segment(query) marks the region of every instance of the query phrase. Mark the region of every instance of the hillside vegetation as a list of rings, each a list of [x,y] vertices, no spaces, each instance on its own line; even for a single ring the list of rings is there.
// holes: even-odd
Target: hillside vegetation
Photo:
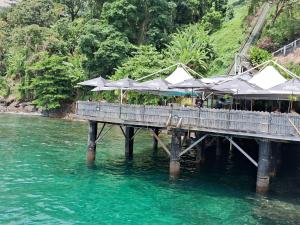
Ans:
[[[118,0],[28,0],[19,2],[16,6],[0,11],[0,95],[5,96],[12,95],[21,101],[31,101],[40,108],[47,109],[59,108],[66,103],[70,103],[77,99],[86,97],[90,94],[84,89],[74,88],[78,82],[99,76],[106,78],[116,79],[127,77],[135,79],[156,71],[164,67],[180,62],[185,64],[205,76],[218,73],[224,73],[242,42],[245,36],[244,20],[248,12],[247,2],[241,1],[234,1],[229,3],[225,0],[160,0],[156,1]],[[134,94],[132,98],[135,103],[139,103],[152,100],[152,96],[143,96]],[[113,100],[115,93],[108,93],[108,97]]]
[[[272,10],[269,16],[261,36],[253,50],[251,54],[252,61],[256,64],[259,64],[266,60],[271,58],[271,53],[297,39],[300,38],[300,1],[290,0],[283,1],[279,0],[275,0],[273,5]],[[276,59],[294,72],[299,75],[300,70],[300,66],[298,56],[298,52],[297,52],[287,57],[281,57],[278,59]],[[256,10],[255,5],[263,4],[264,0],[251,0],[250,8],[254,11]]]

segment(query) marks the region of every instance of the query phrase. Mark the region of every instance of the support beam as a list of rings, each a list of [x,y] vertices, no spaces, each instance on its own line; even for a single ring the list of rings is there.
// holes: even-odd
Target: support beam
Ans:
[[[180,172],[180,158],[179,154],[181,150],[181,139],[182,131],[181,133],[180,129],[173,129],[172,132],[171,148],[170,161],[170,177],[172,180],[176,180],[179,176]]]
[[[160,144],[168,155],[169,157],[171,154],[169,150],[162,141],[155,133],[151,128],[150,131],[152,131],[154,137]]]
[[[256,191],[259,193],[264,193],[268,192],[269,188],[270,178],[269,174],[270,168],[271,145],[271,142],[268,140],[263,139],[259,141],[259,154],[258,167],[257,174]]]
[[[152,147],[153,151],[153,156],[157,156],[158,150],[158,141],[154,135],[153,136],[153,149]],[[154,128],[153,131],[154,133],[158,138],[159,134],[159,128]]]
[[[245,157],[249,159],[251,163],[252,163],[257,167],[258,167],[258,163],[245,152],[237,143],[232,140],[232,138],[226,137],[225,137],[228,141],[240,151]]]
[[[208,135],[205,135],[203,136],[191,145],[186,149],[179,154],[179,156],[181,156],[189,151],[199,143],[205,139]]]
[[[89,121],[89,125],[88,142],[87,157],[87,161],[89,162],[93,162],[95,159],[96,152],[96,148],[97,130],[97,122],[95,121]]]
[[[134,127],[130,127],[126,126],[125,133],[125,158],[129,160],[133,159],[133,154],[134,138],[133,140],[134,132]]]

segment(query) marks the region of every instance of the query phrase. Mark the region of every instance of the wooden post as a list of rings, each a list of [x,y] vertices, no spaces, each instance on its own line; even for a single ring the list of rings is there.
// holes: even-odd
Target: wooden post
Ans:
[[[155,138],[153,134],[153,156],[157,156],[158,148],[158,142],[156,138]],[[153,131],[156,135],[157,136],[159,136],[159,128],[154,128]]]
[[[216,137],[216,157],[219,158],[222,154],[221,142],[221,138],[220,137]]]
[[[196,163],[200,164],[204,163],[205,159],[205,155],[204,152],[205,154],[204,143],[204,139],[202,142],[198,143],[196,147],[197,151],[196,158]],[[199,133],[201,132],[196,132],[196,141],[200,139],[203,135],[204,134]]]
[[[169,173],[170,171],[170,177],[172,180],[176,180],[179,176],[180,172],[180,156],[179,156],[181,149],[181,134],[182,136],[180,129],[173,129],[172,132],[171,148],[170,163],[170,168]]]
[[[259,193],[264,193],[268,192],[269,189],[270,177],[269,173],[270,169],[271,144],[269,140],[268,140],[263,139],[259,141],[259,150],[258,169],[257,174],[256,191]]]
[[[125,133],[125,158],[129,160],[133,159],[133,154],[134,138],[134,127],[130,127],[126,126]]]
[[[93,162],[95,159],[96,152],[96,148],[97,130],[97,122],[95,121],[89,121],[89,125],[88,142],[87,159],[88,162]]]

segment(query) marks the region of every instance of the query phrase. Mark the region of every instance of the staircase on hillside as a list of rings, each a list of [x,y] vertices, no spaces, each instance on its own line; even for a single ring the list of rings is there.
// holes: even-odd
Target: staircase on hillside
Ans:
[[[274,52],[272,54],[273,57],[286,56],[291,53],[295,51],[296,49],[300,48],[300,38],[292,42],[287,45],[286,45]]]
[[[247,57],[248,52],[251,46],[252,46],[259,36],[264,26],[269,10],[271,9],[271,5],[267,2],[262,7],[262,9],[256,22],[248,36],[246,40],[239,50],[239,51],[236,55],[234,61],[231,65],[227,73],[229,75],[235,75],[246,70],[251,66],[249,61]]]

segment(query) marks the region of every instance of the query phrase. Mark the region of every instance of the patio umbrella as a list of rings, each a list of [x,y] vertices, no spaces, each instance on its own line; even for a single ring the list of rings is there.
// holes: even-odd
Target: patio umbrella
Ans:
[[[185,89],[186,88],[191,88],[193,89],[198,88],[196,89],[206,88],[204,89],[208,88],[208,85],[201,81],[202,80],[196,79],[188,79],[190,80],[186,80],[177,84],[171,85],[170,88],[181,88]]]
[[[115,81],[112,81],[108,83],[104,86],[109,87],[110,87],[122,90],[121,91],[121,105],[123,102],[123,90],[126,89],[133,89],[139,87],[141,87],[141,85],[140,83],[129,78],[126,78]]]
[[[227,81],[213,86],[210,88],[214,91],[220,92],[222,93],[237,94],[241,91],[248,91],[257,90],[261,90],[261,88],[249,83],[246,81],[239,78],[236,79]]]
[[[283,83],[269,89],[270,91],[274,92],[289,93],[291,94],[296,93],[300,93],[300,80],[299,78],[296,78],[289,80]]]
[[[89,80],[78,83],[78,85],[84,86],[99,87],[103,87],[109,82],[103,78],[101,76],[90,80]]]
[[[145,88],[151,90],[168,90],[168,88],[169,88],[171,84],[167,81],[163,79],[159,79],[161,78],[157,79],[151,80],[141,83],[141,85]]]
[[[267,90],[243,90],[239,92],[236,96],[239,97],[248,98],[252,98],[266,100],[289,100],[289,96],[300,96],[300,81],[298,78],[294,78],[294,79],[286,81],[287,82],[278,85]]]
[[[107,91],[116,90],[120,88],[112,87],[103,87],[97,86],[99,87],[95,87],[94,89],[90,90],[94,92]]]
[[[108,87],[115,87],[121,89],[123,89],[132,88],[140,85],[140,83],[129,78],[123,78],[125,79],[121,79],[116,81],[112,81],[106,84],[105,86]]]

